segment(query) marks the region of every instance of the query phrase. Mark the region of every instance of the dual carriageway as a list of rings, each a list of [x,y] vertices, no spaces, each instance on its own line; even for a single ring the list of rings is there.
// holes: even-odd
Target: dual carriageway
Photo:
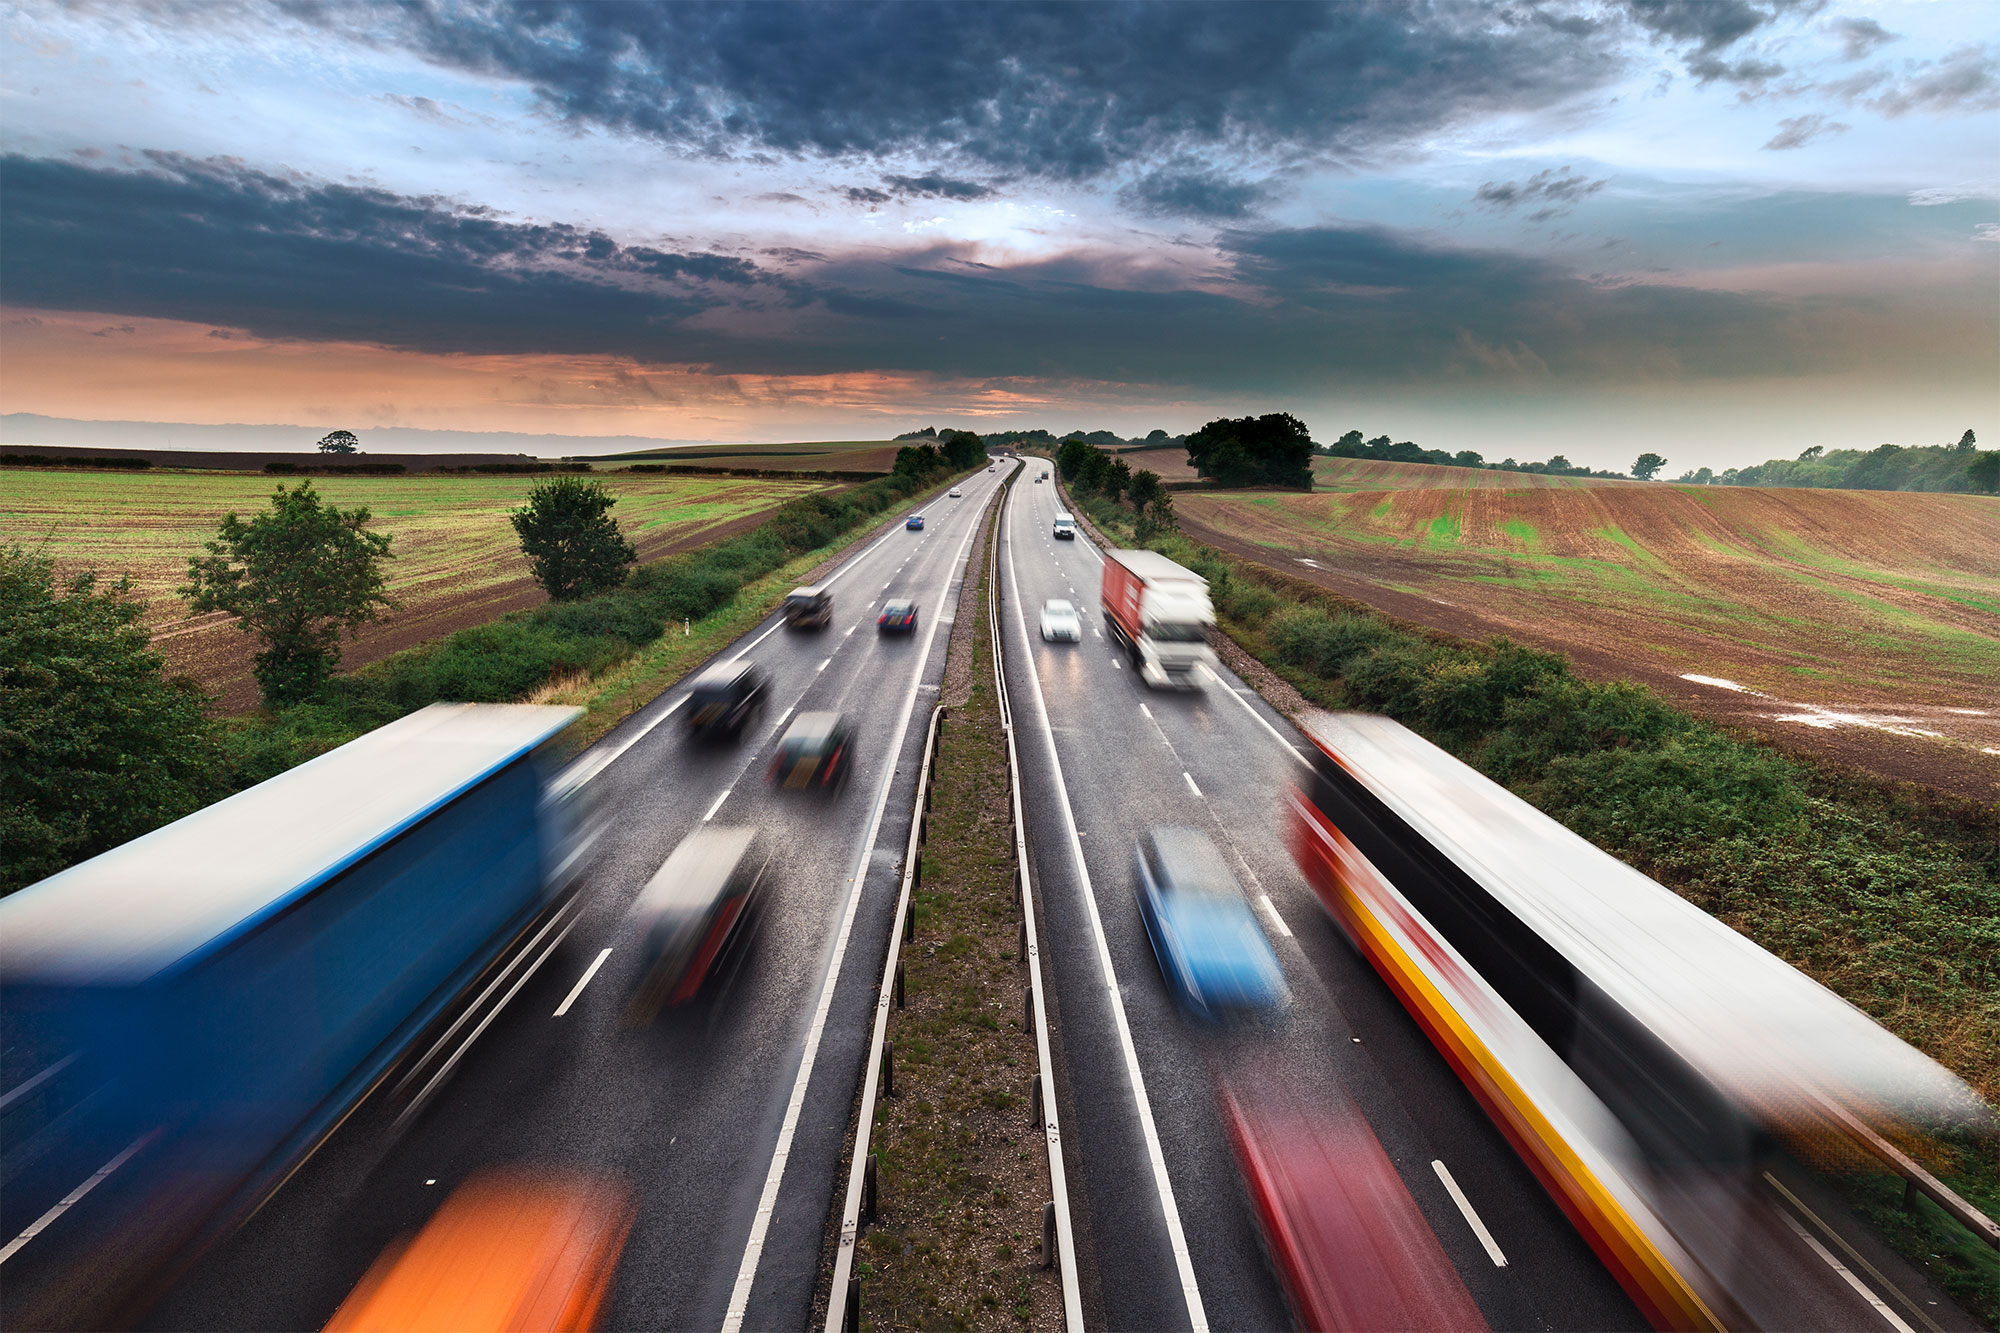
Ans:
[[[967,558],[989,508],[999,505],[993,576],[1039,930],[1085,1326],[1120,1330],[1285,1328],[1294,1323],[1232,1156],[1217,1090],[1238,1076],[1281,1082],[1301,1103],[1356,1106],[1481,1314],[1492,1328],[1643,1329],[1648,1322],[1425,1034],[1331,921],[1289,855],[1286,795],[1307,772],[1311,743],[1242,681],[1218,665],[1189,693],[1148,691],[1107,637],[1095,607],[1103,556],[1088,536],[1055,542],[1056,486],[1013,484],[1005,459],[926,507],[922,533],[892,525],[825,576],[835,614],[823,631],[789,632],[775,615],[721,654],[754,660],[769,685],[764,713],[737,744],[700,744],[674,722],[689,685],[676,685],[573,762],[604,828],[581,891],[417,1065],[363,1104],[253,1217],[183,1274],[145,1319],[157,1328],[320,1328],[390,1243],[421,1226],[453,1188],[489,1168],[530,1161],[622,1180],[636,1209],[603,1324],[619,1328],[800,1328],[810,1321],[893,914],[928,714],[936,701]],[[1163,983],[1132,895],[1134,845],[1158,824],[1203,830],[1233,865],[1281,962],[1291,999],[1281,1018],[1247,1031],[1191,1025]],[[671,850],[703,824],[755,825],[774,852],[755,936],[701,1002],[644,1026],[626,1020],[645,950],[627,909]],[[1954,1327],[1957,1312],[1803,1180],[1793,1182],[1798,1209],[1833,1236],[1746,1256],[1746,1262],[1844,1265],[1887,1290],[1800,1309],[1800,1327]],[[833,801],[802,800],[766,785],[763,768],[789,717],[813,710],[845,713],[857,741],[853,778]],[[1036,613],[1052,597],[1084,609],[1081,644],[1042,642]],[[876,609],[889,598],[915,599],[922,612],[913,636],[877,635]]]

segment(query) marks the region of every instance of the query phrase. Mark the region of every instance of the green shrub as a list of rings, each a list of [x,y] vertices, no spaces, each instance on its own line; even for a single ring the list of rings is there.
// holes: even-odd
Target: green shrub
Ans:
[[[1241,583],[1234,587],[1227,596],[1218,601],[1229,617],[1255,626],[1262,625],[1281,604],[1279,597],[1269,589],[1257,584]]]
[[[1351,660],[1386,641],[1391,633],[1385,622],[1369,617],[1344,613],[1330,614],[1316,606],[1292,606],[1279,611],[1269,622],[1265,634],[1282,663],[1331,679],[1342,674]]]
[[[1404,721],[1416,720],[1422,713],[1430,655],[1420,641],[1392,642],[1380,643],[1355,657],[1346,665],[1345,680],[1348,695],[1355,705]]]

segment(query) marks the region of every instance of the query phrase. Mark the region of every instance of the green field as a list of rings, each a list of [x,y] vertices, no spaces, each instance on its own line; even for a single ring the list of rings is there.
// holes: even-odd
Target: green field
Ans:
[[[116,474],[9,469],[0,477],[0,539],[48,550],[66,573],[93,569],[107,578],[128,577],[149,606],[146,619],[173,671],[192,675],[234,707],[248,706],[250,642],[217,616],[189,620],[174,590],[224,512],[248,513],[263,506],[278,481],[249,474],[178,472]],[[390,591],[404,602],[403,610],[365,631],[347,655],[348,666],[539,601],[507,517],[536,483],[533,476],[420,474],[407,476],[316,478],[315,489],[344,508],[367,506],[376,529],[392,536],[394,558],[387,568]],[[619,499],[614,514],[645,560],[710,538],[791,498],[829,488],[825,482],[613,474],[601,478]]]

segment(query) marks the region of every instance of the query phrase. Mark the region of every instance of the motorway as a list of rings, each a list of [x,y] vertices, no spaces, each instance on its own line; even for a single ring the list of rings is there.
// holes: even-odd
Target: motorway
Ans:
[[[423,1084],[368,1102],[255,1217],[185,1276],[149,1316],[151,1328],[318,1329],[387,1244],[421,1225],[449,1191],[483,1166],[533,1162],[610,1176],[630,1187],[639,1211],[619,1270],[609,1325],[624,1328],[800,1327],[809,1306],[888,930],[928,712],[936,700],[958,587],[979,519],[1005,474],[980,472],[962,484],[964,498],[930,501],[924,532],[906,532],[900,518],[822,581],[834,595],[834,620],[823,630],[788,631],[774,615],[721,656],[747,655],[768,673],[765,715],[739,745],[696,745],[674,718],[688,685],[675,686],[576,760],[609,824],[570,917],[522,962],[535,969],[497,1012],[483,1012],[454,1038],[455,1067],[422,1104],[411,1106]],[[722,991],[640,1027],[622,1021],[639,969],[639,930],[626,913],[639,890],[686,833],[708,820],[759,826],[774,856],[758,935]],[[856,768],[844,791],[830,800],[767,788],[763,770],[786,718],[802,710],[844,711],[855,730]],[[878,637],[874,616],[887,596],[914,597],[922,610],[917,634]]]
[[[1264,1256],[1216,1108],[1214,1077],[1235,1064],[1278,1069],[1297,1090],[1330,1106],[1340,1087],[1360,1106],[1473,1297],[1494,1327],[1641,1329],[1647,1324],[1405,1012],[1342,938],[1291,863],[1283,827],[1284,798],[1300,760],[1294,728],[1225,668],[1188,694],[1148,690],[1105,636],[1097,601],[1102,558],[1087,537],[1052,539],[1057,488],[1025,480],[1015,486],[1000,544],[1004,648],[1015,712],[1046,963],[1052,970],[1065,1064],[1102,1073],[1063,1089],[1074,1208],[1086,1212],[1099,1263],[1094,1325],[1115,1330],[1288,1327],[1291,1318]],[[1283,1022],[1262,1033],[1207,1034],[1185,1020],[1165,986],[1136,907],[1132,858],[1138,835],[1157,823],[1205,830],[1234,864],[1278,953],[1294,998]],[[1082,644],[1042,642],[1036,614],[1046,598],[1066,598],[1085,612]],[[1431,1163],[1441,1161],[1507,1262],[1499,1268]]]
[[[631,1188],[638,1209],[607,1321],[614,1328],[798,1328],[808,1321],[886,942],[920,750],[972,537],[1010,464],[927,506],[923,534],[893,528],[864,542],[832,575],[834,622],[822,631],[789,631],[773,616],[719,656],[747,655],[768,673],[767,711],[740,745],[697,746],[675,720],[688,686],[674,686],[572,765],[610,821],[578,897],[414,1076],[365,1104],[258,1214],[180,1280],[147,1321],[154,1328],[319,1328],[386,1245],[423,1224],[450,1190],[484,1166],[534,1162],[613,1177]],[[1331,922],[1292,864],[1285,839],[1285,794],[1303,762],[1299,733],[1232,673],[1218,667],[1188,694],[1147,690],[1104,635],[1097,598],[1102,557],[1088,538],[1052,539],[1060,495],[1033,458],[1002,510],[997,565],[1003,647],[1059,1070],[1057,1080],[1088,1327],[1121,1330],[1290,1327],[1292,1318],[1265,1254],[1217,1111],[1217,1081],[1235,1071],[1273,1075],[1308,1103],[1357,1105],[1472,1298],[1493,1328],[1638,1329],[1638,1310],[1407,1013]],[[1139,834],[1162,823],[1206,831],[1234,865],[1275,947],[1292,994],[1282,1018],[1257,1030],[1207,1030],[1187,1020],[1168,993],[1135,906],[1132,855]],[[639,1027],[625,1013],[641,961],[630,902],[685,834],[707,821],[759,826],[774,857],[760,933],[716,994]],[[776,738],[796,710],[843,710],[857,731],[855,780],[830,802],[768,789],[762,774]],[[1036,613],[1058,596],[1083,612],[1081,644],[1042,643]],[[1848,1221],[1841,1234],[1920,1302],[1936,1294]],[[873,616],[887,597],[914,597],[923,616],[912,639],[878,638]],[[1817,1326],[1911,1327],[1862,1307],[1818,1310]]]

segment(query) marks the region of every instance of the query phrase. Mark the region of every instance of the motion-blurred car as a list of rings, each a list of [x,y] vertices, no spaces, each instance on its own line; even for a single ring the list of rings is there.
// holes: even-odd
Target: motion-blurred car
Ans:
[[[1161,826],[1140,837],[1137,852],[1137,893],[1141,914],[1164,977],[1182,1004],[1194,1015],[1210,1019],[1270,1012],[1284,1004],[1288,994],[1276,956],[1253,915],[1247,899],[1212,841],[1198,830]]]
[[[878,631],[882,633],[913,633],[917,625],[918,607],[914,601],[905,599],[886,601],[878,618]]]
[[[832,603],[831,594],[821,586],[808,586],[795,589],[787,595],[783,607],[786,625],[794,628],[823,627],[830,622]]]
[[[416,1236],[394,1242],[366,1273],[326,1326],[328,1333],[375,1333],[382,1329],[414,1333],[513,1333],[517,1330],[588,1330],[604,1307],[634,1213],[623,1187],[597,1180],[514,1169],[487,1171],[457,1188]]]
[[[906,520],[906,530],[915,531],[921,531],[924,527],[924,517],[920,514],[913,514]]]
[[[957,487],[952,487],[948,493],[948,498],[962,498],[962,490]]]
[[[738,659],[712,667],[695,680],[689,696],[688,728],[696,737],[707,738],[723,736],[740,739],[742,731],[761,711],[767,693],[763,673],[748,661]]]
[[[644,966],[634,1000],[635,1018],[648,1021],[662,1005],[678,1006],[692,999],[749,932],[769,855],[759,847],[755,828],[704,825],[688,836],[668,857],[637,897],[629,913],[645,932]]]
[[[1081,634],[1080,616],[1072,603],[1063,599],[1050,599],[1044,603],[1040,618],[1040,634],[1045,641],[1059,641],[1080,642]]]
[[[798,714],[789,725],[769,766],[768,775],[772,784],[788,789],[836,790],[845,785],[851,764],[849,731],[842,715],[830,711]]]
[[[1364,1117],[1337,1091],[1330,1100],[1317,1087],[1310,1102],[1262,1079],[1223,1086],[1218,1100],[1241,1175],[1273,1261],[1302,1329],[1361,1333],[1379,1330],[1483,1330],[1488,1325]]]

